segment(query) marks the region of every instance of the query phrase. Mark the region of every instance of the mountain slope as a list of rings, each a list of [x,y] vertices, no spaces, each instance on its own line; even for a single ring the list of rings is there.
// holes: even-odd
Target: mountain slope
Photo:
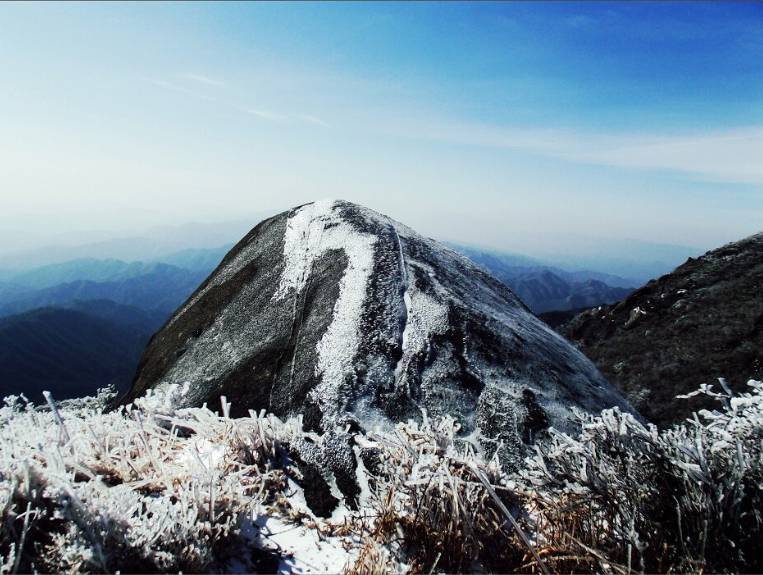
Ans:
[[[459,421],[465,434],[478,430],[487,451],[500,445],[503,463],[517,465],[527,447],[549,424],[560,429],[572,428],[571,407],[592,411],[615,405],[631,409],[583,355],[530,313],[506,286],[488,275],[464,257],[386,217],[351,203],[325,201],[303,206],[262,222],[232,249],[220,266],[151,340],[125,403],[156,387],[190,382],[187,405],[220,405],[222,395],[231,403],[233,416],[264,409],[281,416],[302,415],[305,428],[320,434],[323,447],[301,445],[299,457],[314,464],[321,474],[330,469],[343,492],[354,482],[354,456],[345,434],[347,430],[370,429],[410,418],[419,419],[423,408],[433,416],[451,415]]]
[[[577,344],[598,366],[611,382],[619,386],[646,417],[661,425],[681,419],[701,403],[674,401],[675,395],[691,392],[698,383],[717,383],[716,377],[724,377],[737,392],[749,378],[761,379],[763,371],[763,232],[709,252],[696,259],[690,259],[671,273],[650,282],[617,305],[604,306],[583,313],[561,328],[564,335]]]
[[[156,324],[149,317],[141,316],[139,310],[121,308],[110,302],[76,302],[78,307],[92,310],[88,313],[75,309],[43,308],[12,316],[0,318],[0,396],[24,393],[29,399],[40,403],[42,390],[50,390],[56,398],[61,399],[92,394],[99,388],[111,384],[124,391],[134,374],[138,359]]]

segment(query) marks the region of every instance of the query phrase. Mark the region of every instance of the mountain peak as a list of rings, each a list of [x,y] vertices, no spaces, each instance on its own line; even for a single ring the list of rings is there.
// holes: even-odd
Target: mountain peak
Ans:
[[[368,208],[339,200],[326,200],[300,206],[261,222],[230,251],[223,262],[153,338],[144,356],[127,402],[155,387],[190,382],[189,405],[218,404],[222,395],[233,403],[233,415],[265,409],[283,417],[302,415],[304,428],[332,437],[348,429],[367,429],[421,417],[422,409],[433,416],[451,415],[459,421],[465,434],[476,432],[489,452],[501,444],[503,462],[516,465],[535,436],[550,425],[562,430],[572,427],[571,406],[593,411],[612,406],[631,409],[582,354],[533,315],[505,285],[491,277],[463,256]],[[345,474],[352,470],[351,455],[318,455],[310,448],[311,455],[300,455]]]

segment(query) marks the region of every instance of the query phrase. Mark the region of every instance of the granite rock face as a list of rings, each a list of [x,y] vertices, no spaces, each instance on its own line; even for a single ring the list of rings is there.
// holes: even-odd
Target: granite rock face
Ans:
[[[510,289],[455,252],[374,211],[344,201],[322,201],[302,206],[263,221],[232,249],[218,268],[150,341],[125,403],[157,386],[191,382],[188,404],[218,406],[223,395],[232,403],[232,416],[264,409],[283,417],[302,415],[304,429],[315,432],[315,443],[296,447],[307,468],[319,469],[333,495],[353,501],[355,464],[352,434],[427,414],[431,417],[451,415],[461,423],[464,435],[474,437],[489,453],[500,447],[505,464],[517,463],[525,449],[546,428],[571,429],[571,407],[594,411],[613,406],[632,410],[622,396],[605,380],[589,360],[526,309]]]

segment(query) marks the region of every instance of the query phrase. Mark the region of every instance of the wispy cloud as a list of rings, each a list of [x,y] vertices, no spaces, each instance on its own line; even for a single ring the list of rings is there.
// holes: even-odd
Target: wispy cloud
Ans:
[[[148,81],[155,86],[162,88],[162,89],[192,97],[209,102],[218,102],[217,99],[187,88],[176,83],[161,79],[148,78]]]
[[[201,91],[192,89],[180,84],[163,79],[148,78],[150,83],[165,90],[179,93],[229,108],[265,121],[295,124],[303,124],[327,128],[331,127],[329,123],[317,116],[308,114],[296,113],[284,113],[259,107],[243,106],[227,101],[223,98],[214,98]],[[177,74],[176,78],[187,78],[203,84],[219,86],[223,86],[223,83],[206,77],[192,74]]]
[[[171,82],[165,80],[159,79],[152,79],[147,80],[152,84],[161,88],[173,91],[183,92],[184,93],[188,93],[189,91],[176,85]]]
[[[763,184],[763,164],[760,160],[760,151],[763,147],[763,126],[754,126],[702,133],[682,134],[660,134],[581,132],[547,129],[506,129],[481,125],[440,123],[424,126],[408,127],[397,134],[409,137],[468,145],[520,150],[574,162],[630,169],[665,170],[683,173],[695,178],[719,182]]]
[[[258,108],[243,107],[239,109],[248,114],[264,120],[275,122],[290,123],[300,123],[318,126],[325,128],[329,128],[330,124],[318,117],[310,115],[292,114],[286,114]]]
[[[308,115],[300,116],[300,119],[305,122],[326,128],[330,128],[330,124],[329,124],[320,118],[314,116]]]
[[[672,170],[711,180],[744,183],[763,184],[763,163],[760,156],[763,145],[763,125],[703,134],[663,136],[607,137],[591,149],[571,150],[570,155],[584,161],[626,168]]]
[[[267,110],[244,107],[239,109],[246,113],[268,121],[281,122],[288,120],[287,116]]]
[[[204,75],[193,73],[181,73],[176,75],[178,79],[186,80],[209,86],[221,87],[225,86],[225,83],[221,81]]]

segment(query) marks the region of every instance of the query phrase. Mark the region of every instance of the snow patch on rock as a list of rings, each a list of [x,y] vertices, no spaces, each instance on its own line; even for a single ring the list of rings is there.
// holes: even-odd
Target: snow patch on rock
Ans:
[[[330,200],[320,200],[299,208],[290,215],[285,232],[283,252],[285,264],[279,286],[272,299],[279,300],[284,299],[291,289],[300,292],[307,282],[312,265],[315,259],[331,248],[328,244],[322,244],[323,235],[325,228],[343,222],[332,212],[336,201]],[[327,242],[333,239],[327,237]]]
[[[339,286],[339,296],[333,308],[333,319],[327,330],[317,344],[318,362],[315,376],[322,376],[321,383],[310,393],[324,415],[335,418],[343,409],[342,393],[346,376],[353,371],[353,362],[360,338],[360,321],[367,292],[367,285],[373,269],[375,236],[359,232],[353,225],[341,217],[334,200],[323,200],[301,207],[289,217],[284,239],[284,253],[285,267],[274,299],[283,299],[290,293],[300,293],[308,282],[314,261],[331,250],[343,250],[347,257],[348,262]]]

